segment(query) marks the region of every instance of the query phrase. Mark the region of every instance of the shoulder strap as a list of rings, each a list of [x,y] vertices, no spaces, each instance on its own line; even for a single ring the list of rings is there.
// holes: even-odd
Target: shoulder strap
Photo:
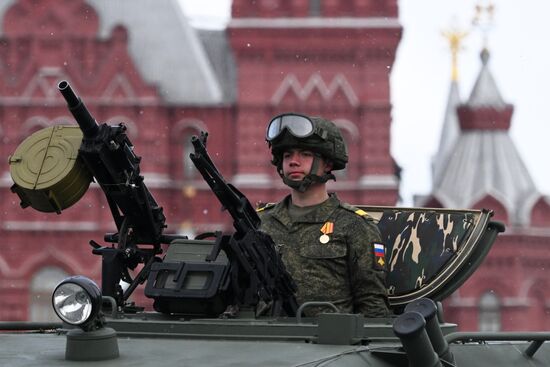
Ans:
[[[357,215],[362,217],[367,220],[374,220],[368,213],[363,210],[356,207],[352,205],[345,203],[341,203],[341,207],[356,214]]]
[[[263,203],[261,202],[257,204],[256,212],[260,212],[271,209],[272,208],[276,206],[276,203]]]

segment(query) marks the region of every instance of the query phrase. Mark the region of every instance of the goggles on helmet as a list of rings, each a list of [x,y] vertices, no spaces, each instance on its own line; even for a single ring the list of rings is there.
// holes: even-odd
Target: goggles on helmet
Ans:
[[[273,118],[269,124],[266,133],[266,140],[270,142],[277,138],[286,129],[294,136],[298,138],[304,138],[313,134],[315,130],[315,126],[312,120],[306,116],[291,113],[279,115]]]

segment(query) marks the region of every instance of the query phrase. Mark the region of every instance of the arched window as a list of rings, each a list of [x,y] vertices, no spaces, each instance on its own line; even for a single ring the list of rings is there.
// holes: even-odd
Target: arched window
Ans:
[[[181,142],[183,156],[181,161],[183,165],[182,169],[183,175],[183,180],[191,180],[197,178],[198,173],[197,169],[194,164],[189,155],[195,151],[191,142],[191,137],[194,135],[198,136],[200,134],[197,130],[193,129],[185,129]]]
[[[122,122],[126,127],[126,133],[132,143],[135,143],[139,135],[138,126],[132,119],[124,115],[113,116],[108,118],[106,122],[110,125],[118,126]]]
[[[190,132],[183,135],[182,148],[183,155],[182,159],[183,167],[183,175],[184,179],[191,179],[195,178],[197,174],[197,170],[190,158],[190,154],[194,152],[193,146],[191,142],[191,137],[198,134],[195,132]]]
[[[75,121],[74,117],[66,115],[60,115],[51,119],[49,125],[53,126],[54,125],[77,125],[76,121]]]
[[[313,17],[317,17],[321,16],[321,0],[309,0],[309,15]]]
[[[184,180],[191,180],[197,178],[199,174],[189,156],[194,150],[193,146],[191,142],[191,137],[194,135],[199,136],[201,131],[207,132],[209,130],[203,121],[193,118],[186,118],[176,123],[175,127],[173,130],[173,140],[175,149],[178,149],[181,155],[176,161],[179,167],[175,170],[176,174]],[[181,161],[179,160],[181,156]]]
[[[479,331],[499,331],[501,328],[501,321],[500,302],[499,297],[492,292],[493,291],[488,291],[481,296],[479,304],[478,313],[478,321]]]
[[[341,134],[347,149],[348,156],[355,157],[350,160],[356,160],[360,153],[358,149],[360,142],[358,138],[359,134],[359,130],[356,124],[349,120],[344,118],[340,118],[332,120],[340,131]],[[349,169],[350,165],[348,161],[348,164],[344,170],[336,171],[332,172],[335,174],[337,180],[342,180],[351,179],[355,173],[351,173]],[[356,164],[358,162],[353,162]]]
[[[22,125],[21,132],[22,136],[26,137],[38,131],[50,126],[51,122],[47,117],[43,116],[33,116],[25,121]]]
[[[342,181],[348,179],[350,179],[349,174],[348,168],[349,166],[349,161],[348,163],[344,169],[331,172],[335,175],[337,181]],[[341,130],[343,139],[345,144],[347,148],[348,154],[349,156],[350,146],[350,142],[352,141],[349,137],[346,131]]]
[[[51,266],[43,268],[34,274],[31,281],[30,294],[30,313],[29,317],[30,321],[39,321],[41,322],[60,321],[53,310],[51,300],[52,293],[56,285],[69,275],[61,269]]]

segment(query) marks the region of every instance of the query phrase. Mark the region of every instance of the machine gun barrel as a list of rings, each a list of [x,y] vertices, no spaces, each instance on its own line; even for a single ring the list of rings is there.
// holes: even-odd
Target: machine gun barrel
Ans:
[[[72,89],[70,85],[67,81],[64,80],[58,83],[58,89],[66,101],[71,112],[82,131],[85,137],[93,137],[98,133],[99,127],[96,121],[92,116],[81,99],[76,94]]]
[[[221,175],[207,153],[205,145],[207,134],[203,132],[201,138],[194,136],[190,139],[195,151],[191,158],[211,188],[213,192],[234,220],[234,227],[238,233],[243,233],[251,229],[258,229],[261,222],[259,217],[250,203],[242,193],[232,185],[226,182]],[[201,162],[198,166],[196,162]]]
[[[135,155],[133,146],[126,134],[126,127],[122,124],[115,126],[104,124],[99,125],[66,80],[58,83],[58,89],[67,102],[70,111],[84,134],[84,138],[79,149],[79,155],[105,194],[119,232],[126,230],[132,231],[135,244],[151,244],[158,246],[162,240],[162,232],[165,227],[165,219],[162,210],[146,186],[140,172],[140,164],[141,158]]]

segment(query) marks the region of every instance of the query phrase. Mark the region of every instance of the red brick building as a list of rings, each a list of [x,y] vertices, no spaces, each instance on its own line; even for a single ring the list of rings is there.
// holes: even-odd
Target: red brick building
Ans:
[[[0,5],[0,66],[2,70],[0,81],[0,156],[8,157],[23,139],[34,131],[53,124],[73,123],[64,101],[56,90],[57,82],[63,78],[69,81],[99,122],[126,122],[137,155],[143,156],[141,167],[146,183],[168,218],[166,233],[197,233],[214,229],[230,229],[228,217],[187,158],[190,150],[189,137],[204,129],[209,132],[209,151],[225,177],[246,193],[251,201],[275,201],[287,192],[272,166],[264,138],[265,127],[270,117],[280,112],[291,110],[333,119],[343,130],[352,162],[332,186],[344,200],[355,203],[395,205],[398,195],[398,179],[394,162],[389,152],[391,115],[389,76],[401,34],[396,0],[377,2],[352,1],[338,2],[298,1],[260,2],[237,0],[233,2],[231,23],[225,31],[199,31],[189,26],[176,0],[76,0],[62,3],[55,0],[1,0]],[[19,207],[19,200],[9,189],[12,183],[8,166],[4,162],[0,184],[1,223],[0,268],[0,320],[48,319],[51,288],[66,274],[83,274],[99,279],[101,259],[91,255],[90,239],[101,242],[104,233],[113,231],[115,227],[101,191],[93,184],[81,201],[61,214],[46,214]]]

